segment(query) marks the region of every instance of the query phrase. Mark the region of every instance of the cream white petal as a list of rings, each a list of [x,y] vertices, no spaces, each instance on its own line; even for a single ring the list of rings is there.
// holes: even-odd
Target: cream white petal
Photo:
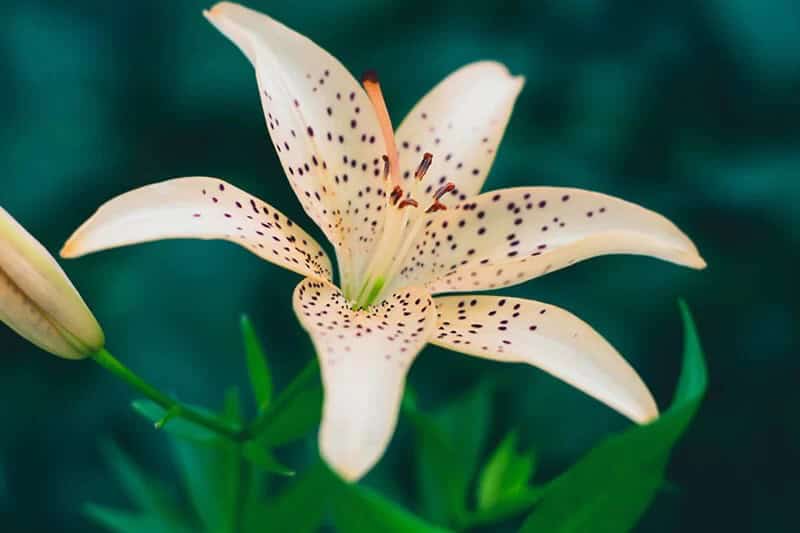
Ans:
[[[331,279],[331,265],[327,255],[317,242],[286,216],[267,203],[217,178],[205,177],[189,177],[174,179],[132,190],[107,202],[72,235],[61,251],[63,257],[71,258],[115,247],[158,240],[185,238],[226,240],[240,245],[263,259],[303,275]]]
[[[307,38],[263,14],[233,3],[221,2],[205,13],[207,19],[243,51],[255,68],[261,101],[271,138],[290,183],[304,208],[335,246],[342,266],[349,272],[360,272],[382,229],[385,200],[382,155],[387,151],[376,115],[364,90],[338,60]]]
[[[103,332],[89,309],[61,268],[47,250],[14,219],[4,209],[0,208],[0,319],[21,335],[45,350],[65,358],[76,359],[84,357],[103,346],[104,340]]]
[[[425,284],[434,293],[492,289],[517,284],[592,257],[609,254],[647,255],[692,268],[704,268],[705,264],[691,240],[665,217],[632,203],[603,194],[577,189],[550,187],[524,187],[487,192],[457,206],[453,209],[434,214],[420,233],[392,287]]]
[[[429,92],[408,114],[397,130],[396,136],[400,153],[400,165],[404,178],[411,180],[423,154],[427,152],[433,153],[433,162],[419,188],[420,203],[424,203],[443,183],[454,182],[456,190],[442,199],[443,204],[451,206],[458,202],[479,193],[490,170],[517,97],[524,84],[524,78],[511,75],[506,67],[497,62],[481,61],[464,66],[448,76]]]
[[[422,289],[412,288],[393,294],[382,303],[367,310],[354,311],[337,288],[324,282],[307,279],[297,286],[294,296],[294,306],[297,316],[311,337],[319,358],[324,389],[323,415],[319,436],[320,454],[342,478],[351,481],[361,478],[382,456],[393,434],[397,421],[406,375],[415,358],[435,329],[436,315],[430,295]]]
[[[657,406],[649,390],[635,371],[611,345],[587,324],[567,311],[554,306],[530,300],[479,295],[436,297],[435,302],[439,313],[437,333],[431,343],[467,354],[498,361],[527,363],[540,368],[602,402],[639,424],[649,422],[658,416]]]

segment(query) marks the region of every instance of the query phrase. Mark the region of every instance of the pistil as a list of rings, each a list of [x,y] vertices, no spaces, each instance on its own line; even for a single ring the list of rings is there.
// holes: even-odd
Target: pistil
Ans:
[[[387,153],[384,157],[385,167],[385,173],[391,177],[393,184],[400,185],[399,168],[399,158],[391,120],[388,111],[376,73],[370,70],[364,73],[362,77],[362,83],[375,111],[386,146]]]

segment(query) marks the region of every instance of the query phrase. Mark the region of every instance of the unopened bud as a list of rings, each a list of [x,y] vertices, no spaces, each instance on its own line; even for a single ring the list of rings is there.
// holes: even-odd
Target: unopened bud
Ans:
[[[79,359],[89,356],[104,346],[104,334],[91,312],[64,272],[47,250],[2,208],[0,208],[0,320],[26,339],[52,354],[69,359]]]

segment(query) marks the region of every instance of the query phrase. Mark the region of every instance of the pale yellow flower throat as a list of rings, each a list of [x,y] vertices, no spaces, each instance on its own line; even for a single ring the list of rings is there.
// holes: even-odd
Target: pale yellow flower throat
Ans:
[[[419,216],[411,223],[409,208],[417,209],[420,205],[415,198],[418,194],[418,185],[432,164],[433,155],[426,151],[414,174],[414,178],[409,185],[410,191],[404,190],[400,175],[399,158],[392,124],[377,76],[372,70],[364,74],[362,81],[366,92],[375,110],[385,141],[387,154],[383,156],[384,162],[384,178],[392,189],[387,197],[388,207],[381,237],[379,242],[363,273],[359,278],[361,282],[356,284],[355,294],[346,294],[355,308],[364,308],[381,300],[385,295],[385,291],[407,255],[416,235],[423,226],[424,216]],[[424,209],[426,214],[446,209],[445,205],[440,201],[443,196],[455,189],[455,184],[448,182],[437,189],[433,194],[433,202]]]

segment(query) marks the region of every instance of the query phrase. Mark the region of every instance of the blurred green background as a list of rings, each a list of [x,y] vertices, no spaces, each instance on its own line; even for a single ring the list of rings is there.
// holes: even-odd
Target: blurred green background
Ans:
[[[453,69],[477,59],[497,59],[528,78],[487,185],[491,188],[536,184],[584,187],[623,197],[666,214],[694,239],[710,266],[700,273],[645,258],[614,256],[589,261],[501,293],[538,299],[565,307],[591,323],[628,357],[666,406],[679,371],[681,338],[676,299],[682,295],[692,305],[709,360],[710,391],[697,419],[675,454],[665,489],[637,529],[641,531],[789,531],[795,525],[800,432],[796,414],[799,393],[797,257],[800,192],[800,15],[795,0],[725,0],[658,2],[591,0],[400,2],[379,1],[289,2],[251,0],[248,5],[268,13],[316,40],[356,73],[373,67],[379,72],[393,119],[398,122],[420,96]],[[266,134],[251,68],[243,56],[201,17],[205,2],[140,0],[136,2],[33,0],[0,4],[0,134],[1,204],[54,252],[98,204],[128,189],[178,175],[220,176],[265,199],[311,228],[285,181]],[[224,242],[172,241],[107,252],[64,265],[106,329],[111,351],[155,384],[185,400],[219,407],[227,384],[247,385],[237,326],[239,312],[249,312],[269,351],[278,384],[285,383],[314,355],[288,306],[297,277]],[[0,530],[11,532],[95,532],[80,512],[87,500],[124,506],[126,501],[99,453],[101,443],[113,437],[147,468],[168,480],[176,479],[164,438],[128,408],[134,393],[92,364],[62,361],[38,351],[2,327],[0,339]],[[539,450],[543,480],[563,470],[611,431],[627,426],[625,419],[534,368],[505,366],[428,348],[409,374],[423,408],[435,408],[489,375],[505,384],[495,399],[492,442],[519,426],[522,444]],[[415,483],[406,466],[413,455],[409,425],[403,420],[390,450],[367,481],[399,501],[411,501]]]

